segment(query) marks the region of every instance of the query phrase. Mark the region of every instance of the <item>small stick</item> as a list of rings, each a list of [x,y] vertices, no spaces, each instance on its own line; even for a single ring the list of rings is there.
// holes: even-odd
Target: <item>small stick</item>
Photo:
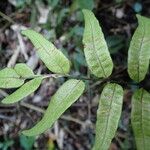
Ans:
[[[38,112],[43,113],[46,111],[43,109],[38,107],[31,104],[25,103],[26,102],[21,102],[20,105],[33,110],[34,110]],[[63,115],[63,116],[60,117],[61,119],[74,122],[81,125],[82,126],[84,126],[84,122],[81,121],[72,117]]]

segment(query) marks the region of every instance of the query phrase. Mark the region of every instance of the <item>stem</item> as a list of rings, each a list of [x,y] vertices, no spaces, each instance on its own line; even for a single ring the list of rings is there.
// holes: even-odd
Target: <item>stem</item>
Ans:
[[[45,112],[45,110],[40,108],[40,107],[35,106],[31,104],[23,102],[21,102],[20,105],[33,110],[38,112],[43,113]],[[70,116],[63,115],[59,118],[61,119],[74,122],[81,125],[82,126],[86,125],[85,124],[85,123],[77,119]]]
[[[11,23],[15,24],[15,23],[11,18],[0,11],[0,16],[1,16],[6,20]]]
[[[24,80],[37,78],[40,77],[42,77],[43,79],[50,78],[55,78],[66,77],[74,79],[85,80],[93,80],[95,79],[85,77],[83,76],[74,76],[67,74],[67,75],[53,74],[46,74],[42,75],[43,74],[39,75],[35,75],[27,77],[10,77],[12,76],[8,77],[0,77],[3,78],[7,78],[5,79],[9,78],[22,79]]]
[[[94,79],[82,76],[78,76],[66,75],[65,77],[71,78],[74,79],[87,80],[92,80]]]

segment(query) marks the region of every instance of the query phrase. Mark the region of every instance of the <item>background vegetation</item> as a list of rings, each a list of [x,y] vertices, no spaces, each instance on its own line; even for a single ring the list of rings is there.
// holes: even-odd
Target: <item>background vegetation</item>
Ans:
[[[23,62],[30,66],[36,73],[49,73],[49,72],[36,55],[32,44],[20,34],[21,29],[31,28],[43,34],[48,39],[55,44],[57,48],[61,49],[66,56],[69,55],[72,65],[73,70],[76,70],[71,74],[78,75],[89,76],[89,72],[87,69],[87,65],[83,53],[82,37],[83,33],[84,25],[83,15],[81,9],[85,8],[93,11],[99,20],[103,29],[115,67],[115,70],[111,78],[111,80],[122,85],[125,89],[123,110],[117,133],[110,147],[110,150],[135,150],[135,144],[130,121],[131,99],[132,91],[142,85],[145,89],[149,90],[150,86],[146,79],[138,85],[129,79],[126,68],[127,64],[127,54],[130,40],[137,25],[135,14],[138,13],[144,16],[150,17],[150,4],[149,0],[138,1],[136,0],[0,0],[0,69],[12,66],[19,62]],[[47,106],[50,98],[58,88],[58,86],[66,80],[66,78],[54,80],[54,79],[45,80],[39,90],[19,103],[7,106],[0,104],[0,149],[6,150],[9,149],[13,150],[20,149],[30,150],[35,149],[46,149],[51,150],[55,149],[72,150],[90,150],[94,142],[94,134],[97,106],[99,98],[99,94],[102,89],[100,82],[86,81],[88,94],[84,94],[54,125],[53,129],[37,137],[27,138],[19,133],[20,130],[31,127],[41,118],[43,111]],[[14,90],[0,90],[0,98],[2,98]]]

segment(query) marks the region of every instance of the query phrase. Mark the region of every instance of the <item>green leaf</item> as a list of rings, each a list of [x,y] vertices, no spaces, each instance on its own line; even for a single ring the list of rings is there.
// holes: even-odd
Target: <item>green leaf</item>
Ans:
[[[110,54],[115,54],[116,53],[125,46],[125,41],[123,36],[119,35],[112,35],[107,37],[106,36],[107,46],[108,44]]]
[[[96,130],[96,135],[95,144],[93,150],[108,150],[110,144],[114,136],[118,126],[119,121],[121,114],[123,99],[123,90],[121,86],[117,84],[112,84],[110,83],[105,86],[103,90],[100,98],[99,107],[97,111],[97,115]]]
[[[107,45],[102,31],[98,21],[92,12],[84,9],[83,12],[85,20],[85,28],[83,37],[84,51],[87,63],[89,67],[89,68],[94,75],[98,77],[109,77],[112,72],[113,67],[113,63],[109,53]]]
[[[131,78],[137,82],[138,82],[142,81],[145,77],[146,74],[148,70],[149,65],[150,53],[150,28],[149,30],[150,24],[150,19],[144,17],[139,15],[137,15],[139,25],[138,26],[132,38],[130,46],[128,53],[128,72]]]
[[[22,79],[20,79],[20,77],[16,72],[14,69],[10,68],[6,68],[0,71],[0,88],[15,88],[21,86],[24,82],[24,80]]]
[[[94,1],[92,0],[77,0],[78,6],[79,8],[84,9],[88,9],[92,10],[94,7]]]
[[[150,148],[150,95],[147,91],[143,89],[138,89],[134,94],[132,98],[132,106],[131,119],[132,127],[134,132],[137,148],[137,150],[149,150]]]
[[[23,63],[18,63],[20,64],[16,64],[14,68],[14,69],[19,76],[20,74],[20,76],[25,78],[28,77],[33,77],[34,75],[34,74],[30,67]]]
[[[42,77],[38,77],[38,78],[33,79],[29,81],[23,85],[13,93],[2,100],[2,103],[9,104],[17,102],[29,95],[35,91],[39,87],[41,83],[43,78]]]
[[[57,49],[52,43],[47,40],[40,34],[32,30],[25,30],[21,32],[23,33],[22,34],[28,37],[36,48],[39,56],[44,63],[46,65],[49,70],[55,73],[62,74],[67,74],[70,70],[70,63],[69,61],[62,52]]]
[[[37,135],[42,133],[53,125],[54,123],[67,109],[80,97],[84,90],[85,86],[83,82],[79,80],[71,79],[70,79],[62,85],[54,95],[51,100],[42,120],[38,123],[32,128],[28,130],[23,131],[23,134],[28,136],[32,136]]]
[[[36,137],[27,137],[23,135],[20,136],[20,143],[22,148],[23,146],[24,150],[32,150],[33,144],[34,146],[35,138]]]
[[[79,9],[87,9],[92,10],[94,7],[94,0],[75,0],[73,1],[72,2],[72,3],[70,7],[70,11],[73,12]]]

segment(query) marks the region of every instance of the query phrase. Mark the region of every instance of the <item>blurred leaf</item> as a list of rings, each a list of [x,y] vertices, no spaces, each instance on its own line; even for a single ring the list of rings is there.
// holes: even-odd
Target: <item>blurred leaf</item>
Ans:
[[[54,123],[67,109],[80,97],[84,90],[85,86],[83,82],[79,80],[71,79],[69,80],[63,84],[53,96],[45,113],[44,116],[41,121],[37,123],[34,127],[28,130],[23,131],[23,134],[28,136],[32,136],[37,135],[42,133],[53,125]]]
[[[84,50],[86,60],[89,68],[94,75],[98,77],[103,77],[107,78],[112,72],[113,67],[113,63],[109,53],[107,45],[102,31],[98,21],[92,12],[88,10],[83,10],[83,12],[85,20],[85,26],[83,38]]]
[[[83,66],[87,66],[85,61],[84,56],[78,53],[76,53],[73,55],[75,60],[81,65]]]
[[[21,86],[24,82],[24,80],[22,79],[20,79],[20,77],[16,72],[14,69],[10,68],[6,68],[0,71],[0,88],[15,88]]]
[[[49,139],[47,144],[48,150],[55,150],[55,145],[53,140],[51,139]]]
[[[71,29],[71,31],[73,34],[74,35],[79,36],[83,36],[83,34],[84,28],[77,25]]]
[[[109,48],[110,53],[112,54],[116,53],[122,48],[125,46],[124,39],[124,37],[123,36],[113,35],[111,36],[109,36],[106,38],[107,44]]]
[[[2,100],[2,103],[9,104],[14,103],[20,101],[20,100],[34,92],[40,85],[42,81],[42,77],[38,77],[38,78],[33,79],[29,81],[22,86],[13,93]]]
[[[136,2],[133,6],[134,11],[137,13],[141,12],[142,10],[142,4],[138,2]]]
[[[95,143],[93,150],[108,150],[109,147],[111,142],[115,135],[118,125],[121,114],[123,99],[123,90],[121,86],[117,84],[113,84],[109,83],[104,88],[101,94],[99,105],[97,112],[96,132]]]
[[[116,3],[120,3],[124,1],[123,0],[115,0]]]
[[[132,98],[132,105],[131,120],[132,126],[134,133],[136,142],[137,150],[149,150],[150,146],[150,95],[147,91],[143,89],[138,89],[134,94]]]
[[[24,150],[32,150],[33,144],[34,146],[35,138],[36,137],[27,137],[23,135],[20,135],[20,144],[22,148],[23,146]]]
[[[20,7],[24,7],[27,3],[28,5],[31,4],[31,0],[8,0],[11,4],[18,8]]]
[[[81,50],[77,50],[75,53],[74,51],[73,58],[78,64],[83,66],[87,66],[84,56],[83,52]]]
[[[32,30],[26,30],[22,31],[22,34],[28,37],[36,48],[37,50],[37,52],[42,61],[43,61],[49,70],[55,73],[62,74],[67,74],[70,70],[70,63],[69,61],[62,52],[57,49],[52,43],[47,40],[40,34]]]
[[[87,9],[92,10],[94,7],[94,1],[92,0],[77,0],[78,2],[78,6],[82,9]]]
[[[35,28],[37,24],[37,20],[36,22],[37,16],[37,11],[38,13],[37,6],[36,8],[34,1],[33,4],[31,6],[32,9],[30,19],[31,28]]]
[[[9,150],[9,149],[14,143],[14,141],[13,140],[5,139],[5,141],[4,142],[0,142],[0,150]]]
[[[50,6],[54,9],[58,4],[60,0],[47,0],[49,5]]]
[[[84,53],[79,49],[76,49],[78,50],[74,52],[73,55],[73,63],[75,70],[77,70],[79,72],[81,67],[83,67],[81,66],[87,67],[87,65],[84,57]]]
[[[139,24],[133,36],[131,41],[130,46],[128,53],[128,71],[130,78],[138,82],[142,81],[145,77],[147,73],[149,67],[150,53],[150,49],[149,51],[150,45],[150,25],[150,19],[147,18],[139,15],[137,15],[138,20],[138,24]]]
[[[75,16],[77,21],[82,22],[84,21],[84,19],[82,11],[77,11],[76,13],[75,11]]]
[[[68,8],[65,8],[61,9],[58,15],[57,19],[57,23],[58,25],[62,23],[63,20],[67,15],[69,11],[69,9]]]
[[[71,6],[71,10],[72,12],[80,8],[81,9],[87,9],[92,10],[94,7],[94,1],[92,0],[74,0]]]

